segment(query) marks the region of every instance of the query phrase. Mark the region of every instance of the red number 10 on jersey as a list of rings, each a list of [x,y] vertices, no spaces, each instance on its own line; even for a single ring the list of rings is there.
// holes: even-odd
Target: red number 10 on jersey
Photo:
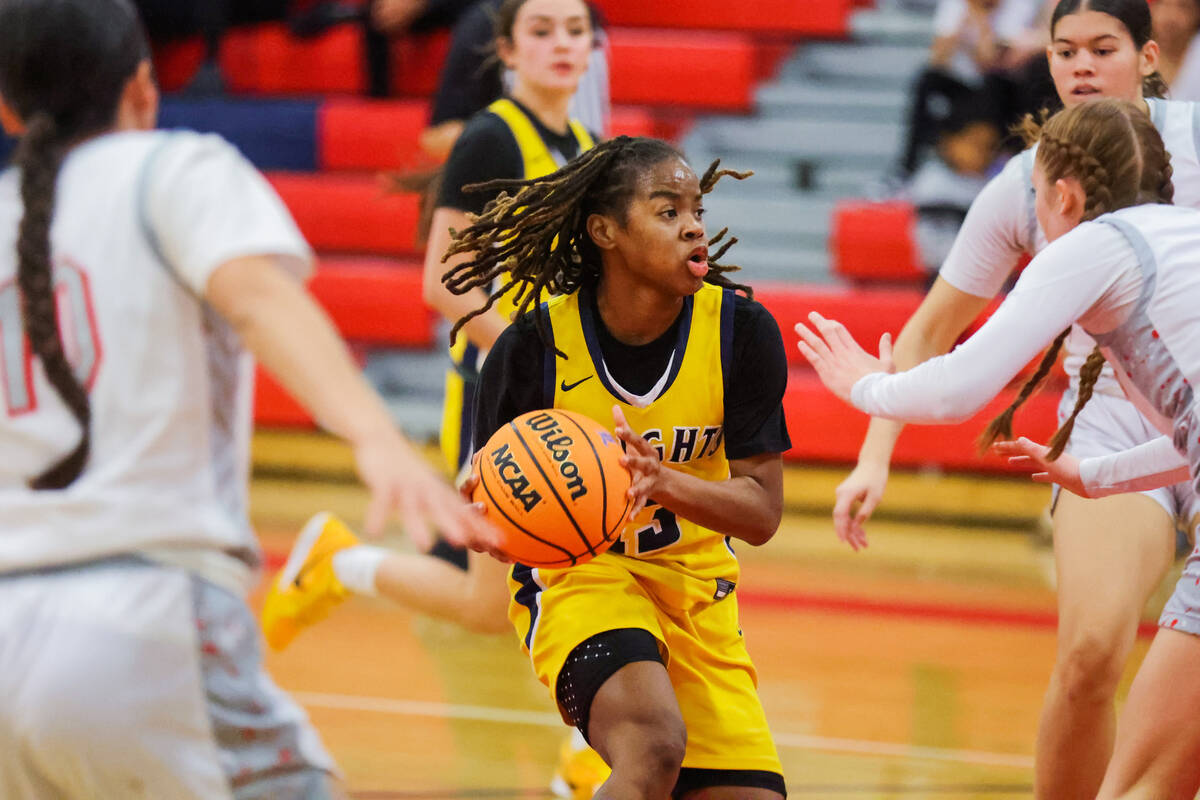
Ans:
[[[54,289],[60,333],[65,351],[78,380],[89,390],[96,376],[101,359],[101,347],[88,278],[82,267],[69,261],[57,264]],[[0,285],[0,378],[8,416],[16,416],[37,410],[37,399],[33,379],[33,358],[30,345],[24,334],[20,295],[16,283],[11,280]]]

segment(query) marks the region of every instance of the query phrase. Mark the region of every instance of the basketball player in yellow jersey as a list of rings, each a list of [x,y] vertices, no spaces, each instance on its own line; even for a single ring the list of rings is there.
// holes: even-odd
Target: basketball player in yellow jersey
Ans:
[[[565,720],[577,727],[613,769],[596,798],[780,798],[786,794],[781,768],[756,690],[756,676],[739,628],[736,594],[738,568],[732,538],[759,546],[774,536],[782,513],[781,452],[789,447],[781,404],[786,382],[786,358],[776,323],[760,305],[740,295],[708,248],[701,199],[721,175],[714,167],[699,179],[676,149],[658,140],[621,137],[596,147],[546,179],[492,183],[516,194],[513,204],[492,206],[457,241],[477,255],[447,275],[447,285],[459,290],[485,284],[507,267],[525,292],[521,317],[500,336],[484,363],[476,395],[476,444],[522,412],[551,406],[577,411],[614,425],[628,452],[623,460],[634,478],[630,493],[639,512],[612,550],[583,565],[559,570],[512,566],[510,618],[540,680],[550,689]],[[539,305],[535,299],[544,288],[560,295]]]

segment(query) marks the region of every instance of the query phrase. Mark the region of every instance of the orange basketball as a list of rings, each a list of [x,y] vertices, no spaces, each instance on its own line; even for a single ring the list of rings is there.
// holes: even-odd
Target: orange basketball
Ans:
[[[525,413],[497,431],[482,449],[478,467],[480,479],[472,498],[486,505],[488,519],[503,533],[502,549],[519,563],[539,567],[566,567],[585,562],[607,550],[620,534],[631,505],[626,495],[632,481],[628,472],[618,461],[624,452],[617,437],[598,422],[579,413],[554,409]]]

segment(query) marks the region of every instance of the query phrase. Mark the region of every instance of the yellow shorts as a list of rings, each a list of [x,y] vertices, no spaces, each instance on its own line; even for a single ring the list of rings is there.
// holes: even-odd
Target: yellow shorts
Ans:
[[[733,770],[759,770],[783,774],[757,691],[757,677],[740,632],[736,599],[733,593],[717,601],[698,604],[687,610],[671,609],[656,598],[675,594],[678,586],[667,585],[674,571],[661,565],[606,553],[589,563],[565,569],[546,570],[515,566],[508,577],[512,597],[508,614],[530,655],[537,678],[554,693],[558,675],[572,649],[596,634],[622,628],[637,628],[650,632],[658,642],[689,735],[683,768]]]

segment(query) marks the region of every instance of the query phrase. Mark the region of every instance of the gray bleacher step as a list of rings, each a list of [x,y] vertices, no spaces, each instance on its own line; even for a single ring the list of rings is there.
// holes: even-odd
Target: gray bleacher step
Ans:
[[[825,248],[833,204],[831,200],[798,195],[778,197],[746,196],[730,193],[723,194],[713,193],[704,201],[707,210],[706,223],[712,233],[726,226],[740,241],[733,251],[741,258],[740,242],[752,242],[757,246],[802,247]]]
[[[880,182],[886,172],[886,165],[861,166],[844,165],[829,167],[818,172],[818,188],[820,192],[840,197],[861,197],[881,191]]]
[[[823,248],[796,248],[761,246],[751,240],[744,240],[745,246],[741,242],[730,252],[725,260],[729,263],[743,267],[740,271],[729,274],[729,278],[736,282],[743,282],[753,287],[761,283],[831,283],[834,279],[831,274],[829,253]]]
[[[443,339],[438,339],[438,344],[431,350],[379,349],[371,351],[363,372],[384,398],[397,424],[415,441],[436,441],[440,432],[445,371],[450,362],[446,350],[441,344]]]
[[[816,79],[831,83],[859,86],[868,85],[900,89],[911,84],[919,70],[928,61],[928,47],[916,45],[816,43],[806,46],[794,57],[785,62],[779,73],[780,80],[810,81]]]
[[[440,396],[434,399],[424,398],[417,400],[408,395],[385,394],[384,399],[395,422],[411,440],[418,442],[436,442],[440,436],[442,412],[442,402]]]
[[[378,390],[386,394],[406,394],[414,396],[434,396],[440,398],[444,388],[445,373],[450,363],[447,350],[442,344],[446,339],[438,338],[435,347],[429,350],[418,350],[383,348],[372,349],[363,370],[367,377]]]
[[[933,37],[931,13],[895,8],[878,8],[876,9],[861,9],[850,16],[850,31],[853,39],[860,42],[869,42],[929,46]]]
[[[685,140],[685,150],[689,152],[713,152],[722,154],[731,166],[737,164],[739,156],[756,157],[769,155],[794,161],[804,159],[818,166],[840,164],[872,168],[886,166],[899,150],[903,130],[901,125],[875,122],[841,122],[834,124],[819,121],[774,119],[748,121],[740,119],[711,119],[695,127]]]
[[[751,178],[740,182],[726,179],[721,182],[712,197],[736,196],[741,198],[797,196],[828,201],[834,201],[849,194],[858,195],[870,184],[878,180],[891,160],[877,159],[852,165],[839,165],[800,160],[785,155],[756,153],[752,154],[734,152],[722,155],[722,165],[743,171],[749,170],[755,172]],[[686,153],[694,166],[707,166],[716,156],[710,152],[699,150]]]
[[[847,121],[900,123],[906,112],[906,104],[904,96],[894,90],[840,87],[807,82],[779,82],[762,86],[756,93],[756,106],[764,118],[798,118]]]

